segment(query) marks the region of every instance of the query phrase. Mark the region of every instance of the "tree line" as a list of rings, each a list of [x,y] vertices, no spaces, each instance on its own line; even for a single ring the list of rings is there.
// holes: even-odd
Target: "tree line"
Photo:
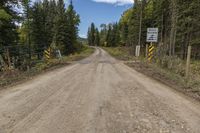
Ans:
[[[10,63],[15,63],[16,67],[31,60],[31,59],[37,57],[40,61],[44,56],[44,50],[50,47],[61,50],[61,54],[67,55],[73,53],[79,49],[80,45],[77,40],[78,38],[78,28],[80,21],[80,17],[76,12],[73,5],[72,0],[67,8],[63,0],[49,0],[37,1],[33,3],[29,0],[20,0],[22,1],[14,0],[1,0],[0,5],[0,55],[1,67],[4,62],[4,65],[9,66]]]
[[[133,52],[136,45],[141,45],[143,51],[145,51],[146,42],[147,28],[155,27],[159,28],[159,41],[157,44],[158,49],[160,50],[163,55],[176,56],[177,55],[183,59],[185,59],[187,55],[187,48],[190,44],[193,46],[192,55],[194,58],[200,58],[199,48],[200,42],[200,0],[189,0],[191,1],[186,0],[134,0],[134,4],[133,7],[124,12],[118,23],[104,24],[100,25],[100,46],[124,46],[131,47]]]

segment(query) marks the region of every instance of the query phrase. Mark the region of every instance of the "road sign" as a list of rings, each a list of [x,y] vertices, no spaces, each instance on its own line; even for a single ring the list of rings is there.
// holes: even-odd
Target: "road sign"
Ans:
[[[148,28],[147,31],[147,42],[158,42],[158,28]]]

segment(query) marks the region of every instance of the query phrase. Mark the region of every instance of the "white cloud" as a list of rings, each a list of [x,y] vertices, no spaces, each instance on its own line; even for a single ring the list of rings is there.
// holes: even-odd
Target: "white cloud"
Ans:
[[[129,4],[133,4],[135,2],[132,0],[93,0],[91,1],[102,3],[114,4],[115,5],[121,6]]]
[[[83,34],[80,34],[78,35],[82,38],[87,38],[87,35]]]

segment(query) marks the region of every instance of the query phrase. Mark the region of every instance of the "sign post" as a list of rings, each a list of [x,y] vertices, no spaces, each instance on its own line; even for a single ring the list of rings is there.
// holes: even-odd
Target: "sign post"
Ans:
[[[50,60],[51,56],[51,48],[49,47],[48,49],[44,51],[45,58],[48,62]]]
[[[135,52],[136,57],[139,57],[140,55],[140,45],[137,45],[136,48],[136,54]]]
[[[190,44],[188,47],[187,59],[186,66],[186,79],[188,79],[189,78],[190,66],[191,52],[192,46]]]
[[[148,28],[147,31],[147,40],[146,41],[150,43],[150,46],[147,45],[148,50],[145,51],[149,53],[147,55],[147,53],[145,54],[149,57],[147,57],[149,62],[151,62],[152,59],[155,51],[155,47],[153,43],[157,43],[158,41],[158,28]]]

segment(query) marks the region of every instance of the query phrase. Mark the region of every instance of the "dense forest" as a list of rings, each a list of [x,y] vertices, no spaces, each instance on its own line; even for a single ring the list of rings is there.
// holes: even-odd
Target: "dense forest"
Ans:
[[[99,30],[94,28],[94,24],[91,25],[88,32],[88,41],[90,45],[98,45],[110,47],[119,46],[125,46],[129,47],[134,54],[135,45],[140,45],[144,54],[146,42],[147,28],[155,27],[159,28],[159,41],[156,45],[162,55],[174,56],[178,56],[183,59],[185,59],[187,55],[187,48],[190,44],[192,47],[192,57],[195,59],[200,58],[200,52],[199,54],[200,46],[200,0],[138,0],[134,0],[134,4],[133,7],[124,12],[120,19],[118,23],[102,24],[100,27],[100,34],[99,32],[100,39],[100,43],[94,42],[95,38],[95,32]]]
[[[44,51],[50,47],[53,49],[52,52],[59,49],[63,55],[68,55],[75,52],[79,49],[80,45],[78,41],[78,27],[80,22],[80,18],[74,9],[72,1],[67,8],[63,0],[47,0],[32,2],[28,0],[20,0],[22,1],[14,0],[1,0],[0,3],[0,71],[4,68],[10,68],[11,66],[16,68],[20,67],[30,67],[33,59],[42,60],[44,57]]]

